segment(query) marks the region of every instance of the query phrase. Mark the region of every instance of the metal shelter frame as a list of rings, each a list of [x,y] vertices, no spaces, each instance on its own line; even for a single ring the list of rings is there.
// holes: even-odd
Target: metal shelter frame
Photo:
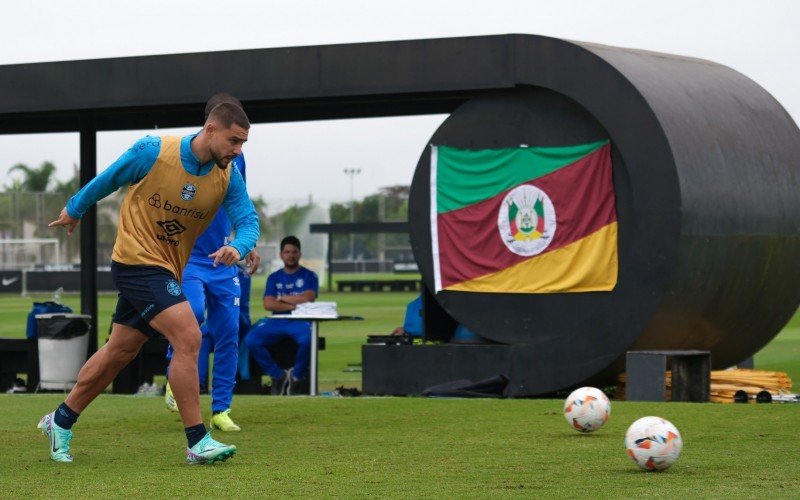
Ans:
[[[218,91],[233,93],[243,102],[252,123],[449,113],[472,96],[517,85],[516,54],[520,47],[545,38],[531,35],[498,35],[471,37],[244,50],[7,65],[0,66],[0,134],[79,132],[80,149],[80,181],[83,186],[97,175],[97,131],[179,127],[199,125],[205,100]],[[81,312],[97,319],[97,215],[95,206],[84,215],[81,224]],[[90,331],[90,351],[97,345],[97,320]]]
[[[328,275],[327,279],[329,292],[333,290],[332,267],[332,235],[336,233],[349,234],[366,234],[389,233],[409,233],[409,224],[406,222],[363,222],[359,223],[318,223],[310,224],[310,233],[326,233],[328,237],[327,254],[326,263],[328,271]]]

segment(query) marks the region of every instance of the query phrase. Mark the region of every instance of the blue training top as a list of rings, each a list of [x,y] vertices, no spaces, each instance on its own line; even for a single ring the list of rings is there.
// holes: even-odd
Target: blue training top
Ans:
[[[403,325],[403,330],[409,335],[416,337],[422,337],[422,296],[419,295],[407,305]]]
[[[299,295],[308,290],[313,290],[315,298],[319,292],[318,278],[316,273],[302,266],[301,266],[293,273],[287,273],[283,268],[270,274],[267,279],[264,296],[272,296],[279,298],[283,295]],[[290,310],[285,312],[273,312],[273,315],[290,314]]]
[[[207,256],[218,250],[222,246],[228,244],[232,226],[229,218],[224,210],[219,210],[209,226],[200,236],[196,241],[189,259],[189,263],[198,264],[210,264],[214,261]],[[246,184],[246,166],[243,153],[230,162],[238,169]]]
[[[159,154],[161,146],[161,138],[156,136],[146,136],[138,141],[108,168],[99,174],[67,202],[66,209],[69,215],[74,218],[80,218],[89,207],[123,186],[136,184],[149,173]],[[222,204],[236,231],[236,239],[228,244],[236,249],[242,258],[254,247],[259,235],[259,223],[257,214],[247,192],[243,177],[235,163],[231,168],[230,182]],[[195,133],[182,138],[180,151],[183,168],[190,174],[200,176],[208,174],[216,165],[213,161],[202,164],[191,149],[191,141],[198,135]],[[218,250],[219,246],[211,252]]]

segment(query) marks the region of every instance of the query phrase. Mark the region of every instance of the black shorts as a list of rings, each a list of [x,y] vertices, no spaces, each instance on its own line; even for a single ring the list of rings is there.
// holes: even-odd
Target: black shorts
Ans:
[[[129,326],[139,330],[150,338],[158,332],[148,324],[157,314],[170,307],[187,300],[182,290],[179,282],[171,272],[161,267],[152,266],[125,265],[112,261],[111,272],[112,280],[119,292],[119,296],[113,322]]]

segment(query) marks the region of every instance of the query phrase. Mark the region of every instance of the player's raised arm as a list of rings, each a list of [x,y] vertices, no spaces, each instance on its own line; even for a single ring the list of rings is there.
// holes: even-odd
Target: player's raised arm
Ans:
[[[138,141],[105,170],[98,175],[71,197],[57,219],[47,226],[52,227],[62,226],[67,227],[67,234],[71,235],[82,216],[91,206],[123,186],[136,183],[144,177],[149,171],[156,159],[160,150],[161,138],[148,136]]]
[[[79,223],[80,219],[71,217],[65,207],[59,215],[58,219],[48,224],[48,227],[64,226],[67,227],[67,235],[71,236],[75,228]]]
[[[221,263],[228,266],[234,265],[241,260],[241,256],[238,250],[234,247],[230,245],[225,245],[208,256],[213,259],[213,267],[217,267],[217,265]]]

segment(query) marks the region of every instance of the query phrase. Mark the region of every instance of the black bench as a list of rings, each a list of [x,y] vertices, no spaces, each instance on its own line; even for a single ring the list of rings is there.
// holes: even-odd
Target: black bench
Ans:
[[[666,401],[666,380],[667,361],[669,360],[672,373],[671,390],[671,400],[686,402],[708,402],[710,398],[710,384],[711,356],[709,351],[695,350],[646,350],[641,351],[628,351],[626,355],[626,400],[631,401]]]
[[[155,375],[165,375],[168,364],[166,357],[168,342],[165,337],[159,335],[147,340],[139,353],[117,376],[112,383],[112,394],[135,394],[141,385],[146,382],[152,384]],[[39,381],[38,342],[34,339],[12,339],[0,338],[0,389],[4,390],[13,386],[18,374],[23,373],[27,375],[26,390],[31,393],[36,391]],[[297,348],[294,342],[284,340],[269,350],[278,365],[285,369],[293,366]],[[249,381],[237,381],[236,393],[263,393],[261,382],[262,373],[257,363],[250,357],[251,376]],[[319,350],[325,350],[325,337],[319,337]]]
[[[419,280],[398,279],[390,279],[386,280],[376,279],[349,279],[347,280],[339,280],[337,283],[337,291],[340,292],[347,290],[354,292],[371,291],[418,291],[421,289]]]
[[[20,373],[27,374],[26,388],[28,392],[36,391],[39,381],[38,343],[36,339],[0,339],[0,389],[4,390],[12,386]],[[152,383],[154,374],[164,374],[167,365],[166,356],[167,340],[162,337],[156,337],[146,342],[139,354],[129,365],[120,372],[113,382],[112,392],[118,394],[132,394],[136,392],[141,384],[146,381]]]
[[[27,378],[26,387],[28,392],[34,392],[37,388],[39,380],[38,344],[35,339],[14,339],[2,338],[0,341],[0,389],[4,390],[13,386],[18,374],[23,373],[27,374]]]

